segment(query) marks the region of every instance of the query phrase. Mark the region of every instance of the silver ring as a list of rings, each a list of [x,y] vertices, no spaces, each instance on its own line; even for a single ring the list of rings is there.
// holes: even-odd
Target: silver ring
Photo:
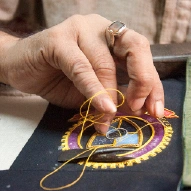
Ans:
[[[111,49],[113,49],[115,41],[116,36],[117,38],[119,37],[127,31],[127,28],[125,24],[120,21],[114,21],[113,23],[106,28],[106,38],[108,46]]]

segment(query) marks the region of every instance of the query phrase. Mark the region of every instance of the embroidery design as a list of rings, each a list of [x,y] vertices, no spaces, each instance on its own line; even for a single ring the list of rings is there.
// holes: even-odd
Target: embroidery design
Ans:
[[[97,146],[102,145],[110,147],[112,145],[117,147],[126,148],[130,149],[121,154],[116,153],[116,156],[122,156],[127,159],[120,162],[108,162],[100,161],[102,162],[89,161],[85,166],[96,168],[100,168],[104,169],[109,168],[123,168],[126,166],[131,166],[140,163],[144,160],[148,160],[150,157],[154,157],[164,149],[166,148],[170,141],[173,133],[172,125],[166,120],[169,118],[176,118],[178,117],[172,110],[165,109],[164,113],[165,117],[159,119],[153,117],[146,113],[140,117],[130,116],[125,116],[121,113],[117,113],[109,129],[109,130],[114,138],[109,138],[96,132],[92,124],[86,123],[84,127],[82,132],[82,127],[83,121],[79,115],[75,115],[71,120],[70,118],[70,122],[79,121],[71,127],[63,136],[61,142],[62,151],[73,149],[88,149],[93,148]],[[89,113],[88,117],[90,121],[94,119],[94,115]],[[84,164],[84,160],[80,160],[79,164]],[[112,131],[113,129],[117,129],[121,131]],[[121,136],[116,136],[117,134],[121,134]]]

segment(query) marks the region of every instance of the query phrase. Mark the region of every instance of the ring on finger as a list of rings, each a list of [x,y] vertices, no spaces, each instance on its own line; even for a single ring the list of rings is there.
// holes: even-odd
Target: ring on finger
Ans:
[[[115,41],[116,40],[114,39],[119,37],[127,31],[127,27],[126,26],[123,22],[119,21],[114,21],[112,24],[107,27],[105,32],[106,34],[106,38],[109,49],[112,50],[114,46]]]

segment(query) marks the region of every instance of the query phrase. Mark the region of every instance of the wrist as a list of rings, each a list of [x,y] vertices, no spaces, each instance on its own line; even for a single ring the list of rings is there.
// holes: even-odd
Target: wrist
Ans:
[[[11,66],[9,64],[11,61],[12,59],[12,63],[13,63],[15,59],[10,50],[16,43],[19,39],[19,38],[12,36],[4,32],[0,31],[0,83],[9,84],[8,75],[9,70],[11,70]]]

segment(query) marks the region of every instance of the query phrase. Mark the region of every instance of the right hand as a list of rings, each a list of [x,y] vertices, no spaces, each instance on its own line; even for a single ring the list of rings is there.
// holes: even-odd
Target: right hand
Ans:
[[[110,92],[111,98],[105,89],[110,88],[117,89],[116,72],[116,65],[121,65],[126,68],[130,80],[126,93],[126,102],[122,110],[133,115],[138,115],[146,110],[152,115],[156,117],[162,117],[164,109],[164,101],[163,88],[153,63],[149,44],[145,37],[130,29],[115,41],[114,51],[114,55],[111,55],[105,37],[105,30],[112,22],[98,15],[88,15],[84,16],[76,15],[55,26],[25,38],[21,39],[2,33],[0,39],[1,46],[0,49],[0,57],[2,61],[0,65],[1,77],[1,81],[8,84],[17,89],[25,92],[39,95],[52,103],[63,107],[72,108],[79,107],[84,101],[100,91],[106,92],[94,98],[92,104],[98,112],[105,113],[105,115],[100,122],[109,124],[116,112],[117,98],[117,94],[114,90]],[[95,126],[98,131],[104,133],[108,130],[108,125],[98,125]]]

